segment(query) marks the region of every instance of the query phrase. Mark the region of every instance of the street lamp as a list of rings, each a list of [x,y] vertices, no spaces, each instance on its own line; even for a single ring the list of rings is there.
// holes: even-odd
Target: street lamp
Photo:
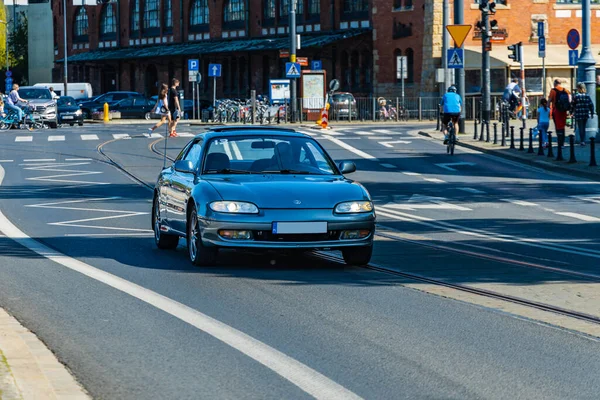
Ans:
[[[67,1],[63,0],[63,17],[64,39],[64,92],[64,96],[68,96],[67,88],[68,84],[68,72],[67,61],[68,57],[67,38]]]
[[[9,62],[8,37],[8,22],[1,20],[0,19],[0,24],[4,24],[6,27],[6,71],[10,70],[9,69]]]

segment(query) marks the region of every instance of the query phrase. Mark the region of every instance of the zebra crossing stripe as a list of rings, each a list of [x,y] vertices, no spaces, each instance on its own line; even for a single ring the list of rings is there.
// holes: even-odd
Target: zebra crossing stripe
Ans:
[[[65,141],[65,136],[59,135],[55,136],[50,136],[48,137],[48,141]]]
[[[94,134],[90,134],[86,135],[80,135],[81,139],[85,141],[95,140],[99,140],[98,136]]]
[[[33,137],[31,136],[18,136],[16,137],[15,138],[15,142],[29,142],[33,141]]]
[[[131,139],[130,135],[128,134],[114,134],[112,135],[114,139]]]

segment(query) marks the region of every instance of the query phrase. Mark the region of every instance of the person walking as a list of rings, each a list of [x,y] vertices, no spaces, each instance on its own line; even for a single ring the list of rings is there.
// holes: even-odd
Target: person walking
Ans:
[[[154,113],[159,114],[161,117],[160,121],[155,124],[152,128],[148,128],[148,135],[150,136],[157,128],[161,126],[168,121],[169,125],[171,124],[171,115],[168,103],[167,93],[168,95],[169,88],[166,84],[162,84],[159,93],[158,97],[157,102],[154,108]]]
[[[567,118],[567,114],[571,108],[570,92],[561,86],[561,80],[557,79],[554,82],[554,87],[550,92],[548,100],[550,104],[551,113],[550,115],[554,122],[558,144],[562,147],[564,146],[565,138],[565,130]]]
[[[169,137],[177,137],[176,128],[178,121],[181,116],[181,107],[179,101],[179,97],[177,88],[180,83],[177,78],[173,78],[171,84],[168,94],[168,108],[171,113],[171,120],[169,124],[169,130],[170,134]]]
[[[12,111],[17,114],[17,118],[19,122],[23,122],[24,117],[24,113],[22,109],[18,105],[19,101],[24,103],[28,103],[28,101],[24,99],[20,98],[19,93],[18,95],[19,85],[17,84],[13,84],[12,89],[7,98],[6,107],[8,110]]]
[[[542,137],[543,146],[545,149],[548,145],[548,138],[547,134],[549,126],[550,120],[550,109],[548,106],[548,102],[544,97],[540,102],[541,104],[537,111],[537,120],[538,124],[537,126],[538,132]]]
[[[572,111],[575,122],[574,126],[578,129],[580,139],[579,143],[581,146],[585,146],[586,130],[586,126],[588,118],[593,118],[594,112],[593,102],[587,93],[586,86],[584,83],[580,82],[577,86],[577,93],[573,96],[572,105]]]

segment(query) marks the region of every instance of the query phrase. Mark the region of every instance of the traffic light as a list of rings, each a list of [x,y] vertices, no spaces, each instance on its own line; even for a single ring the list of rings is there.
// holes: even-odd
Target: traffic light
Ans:
[[[509,54],[508,57],[516,62],[520,62],[520,46],[519,44],[515,44],[507,47],[510,52],[511,50],[512,54]]]
[[[482,13],[495,14],[496,12],[496,6],[495,2],[488,2],[488,0],[481,0],[480,5],[479,3],[479,8]]]
[[[490,27],[493,32],[493,30],[497,30],[499,29],[498,25],[498,21],[496,20],[491,20],[490,23]]]
[[[496,12],[496,6],[495,2],[490,2],[488,6],[489,10],[490,15],[491,14],[495,14]]]

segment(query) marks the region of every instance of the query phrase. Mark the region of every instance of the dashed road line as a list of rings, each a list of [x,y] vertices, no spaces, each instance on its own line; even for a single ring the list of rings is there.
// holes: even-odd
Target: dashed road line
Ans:
[[[23,159],[23,162],[51,162],[56,161],[55,159]]]
[[[33,141],[33,137],[31,136],[18,136],[16,137],[15,138],[15,142],[29,142]]]
[[[384,146],[389,148],[393,148],[394,147],[393,144],[410,144],[411,142],[412,141],[399,140],[397,141],[393,141],[381,142],[377,142],[380,144]]]
[[[600,218],[586,215],[572,212],[556,212],[553,214],[569,217],[583,221],[588,222],[600,222]]]
[[[7,163],[14,162],[14,160],[0,160],[0,163]]]
[[[436,178],[422,178],[426,181],[434,183],[446,183],[446,181]]]
[[[371,136],[373,137],[368,137],[368,139],[373,140],[393,140],[393,138],[392,137],[376,136]]]
[[[97,135],[93,134],[82,134],[84,135],[80,135],[81,139],[85,141],[90,141],[99,140],[99,138]]]
[[[89,158],[65,158],[65,161],[90,161],[93,159]]]
[[[51,141],[65,141],[65,136],[63,135],[57,135],[53,136],[49,136],[48,139],[49,143]]]
[[[131,139],[130,135],[128,134],[112,134],[113,138],[116,139]]]
[[[403,175],[414,176],[419,176],[423,174],[414,172],[405,171],[401,173],[405,174]]]
[[[521,200],[509,199],[502,199],[502,201],[509,202],[513,204],[528,207],[538,207],[539,205],[535,203],[530,202]]]
[[[366,131],[357,131],[355,132],[351,132],[358,135],[374,135],[374,132]]]

